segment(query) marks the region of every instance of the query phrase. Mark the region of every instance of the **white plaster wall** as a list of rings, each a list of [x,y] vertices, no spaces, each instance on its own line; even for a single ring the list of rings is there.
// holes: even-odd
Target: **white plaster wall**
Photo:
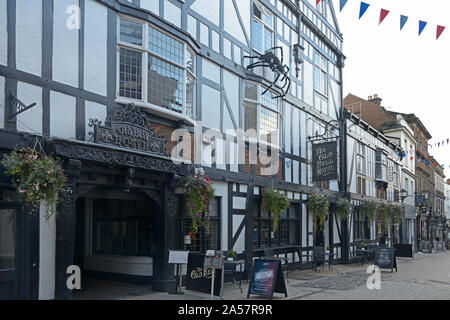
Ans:
[[[297,108],[293,108],[293,125],[292,129],[293,133],[293,154],[299,156],[300,154],[300,118],[299,109]]]
[[[240,78],[234,74],[224,69],[223,74],[223,78],[224,82],[223,85],[225,89],[227,96],[228,100],[230,104],[234,119],[239,126],[239,103],[240,105],[239,96],[239,86]]]
[[[141,0],[140,3],[141,8],[148,10],[156,14],[157,15],[159,15],[159,1],[151,0]]]
[[[93,132],[93,128],[89,127],[89,119],[97,119],[103,123],[105,122],[107,115],[107,107],[104,105],[89,101],[85,101],[85,139],[86,141],[90,141],[93,137],[93,135],[89,135],[89,132]]]
[[[299,162],[295,160],[292,162],[293,168],[293,180],[292,182],[296,184],[299,184]]]
[[[311,106],[313,106],[313,68],[312,64],[305,60],[304,65],[304,102]]]
[[[246,40],[235,10],[234,6],[232,1],[224,1],[224,15],[226,18],[224,22],[224,30],[238,40],[245,44]]]
[[[16,63],[17,69],[40,76],[42,72],[42,0],[36,0],[32,1],[26,0],[16,0]]]
[[[20,100],[27,105],[32,103],[36,103],[36,106],[22,113],[17,116],[17,130],[20,131],[27,132],[35,134],[42,134],[42,88],[35,86],[22,82],[18,82],[17,87],[17,95]]]
[[[76,98],[72,96],[66,95],[58,92],[50,91],[50,135],[68,139],[75,139],[76,133],[75,129],[76,111]]]
[[[251,5],[250,0],[237,0],[236,3],[246,32],[248,36],[250,36],[251,30],[251,15],[250,17],[251,11]]]
[[[40,225],[39,234],[39,300],[50,300],[55,298],[55,266],[56,244],[56,220],[54,214],[48,221],[45,219],[46,209],[46,205],[42,204],[40,207],[40,214],[39,221]]]
[[[6,102],[5,101],[5,79],[4,77],[0,77],[0,128],[4,128],[4,119]]]
[[[222,83],[221,82],[220,77],[220,67],[216,64],[206,59],[202,59],[202,76],[218,84]]]
[[[69,15],[66,11],[69,6],[79,6],[79,0],[59,0],[54,2],[53,44],[53,79],[59,82],[61,82],[78,88],[78,56],[79,34],[79,30],[74,29],[74,30],[69,29],[66,24],[69,17]]]
[[[228,183],[219,181],[211,181],[211,185],[213,186],[215,192],[215,196],[221,198],[221,237],[222,235],[221,242],[221,250],[227,250],[229,249],[227,245],[228,243],[228,217],[229,213],[228,202]]]
[[[107,8],[96,1],[92,0],[87,0],[85,4],[85,26],[84,71],[84,86],[86,90],[91,91],[106,96],[107,90],[106,80],[107,78]]]
[[[167,0],[165,0],[164,5],[164,19],[168,21],[178,27],[181,28],[181,9],[173,4]]]
[[[8,48],[7,44],[8,42],[7,27],[7,0],[0,0],[0,64],[5,65],[7,65],[7,52]]]
[[[218,26],[219,26],[220,18],[220,0],[196,0],[192,5],[190,8]]]
[[[208,127],[206,128],[220,129],[220,118],[218,110],[218,106],[220,106],[220,91],[206,85],[202,85],[202,112],[203,126]]]

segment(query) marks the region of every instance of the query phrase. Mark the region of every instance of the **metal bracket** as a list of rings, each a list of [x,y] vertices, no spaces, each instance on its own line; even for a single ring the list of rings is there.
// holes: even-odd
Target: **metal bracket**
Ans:
[[[33,103],[27,106],[27,105],[17,98],[17,97],[10,93],[9,96],[9,100],[11,104],[14,108],[15,112],[9,116],[9,120],[11,120],[17,116],[18,115],[30,109],[36,105],[36,103]]]
[[[312,143],[314,142],[321,141],[321,142],[326,141],[333,140],[338,138],[338,136],[334,135],[333,131],[340,128],[340,123],[336,120],[331,120],[325,124],[325,129],[323,134],[321,135],[317,134],[314,136],[309,136],[308,135],[307,140]],[[324,137],[326,136],[328,132],[332,134],[333,134],[333,136],[329,137]],[[309,120],[314,120],[311,118],[309,118]]]

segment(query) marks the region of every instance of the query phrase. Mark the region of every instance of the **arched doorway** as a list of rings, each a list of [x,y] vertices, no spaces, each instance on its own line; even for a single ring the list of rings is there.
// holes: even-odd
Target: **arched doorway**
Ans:
[[[161,229],[161,209],[157,193],[148,193],[140,191],[127,192],[121,189],[115,188],[96,187],[96,188],[82,195],[76,200],[76,217],[74,256],[74,264],[80,266],[82,277],[82,291],[77,293],[89,298],[95,298],[96,290],[101,291],[102,297],[107,298],[108,294],[125,294],[128,283],[146,285],[146,291],[153,278],[156,258],[159,254],[158,248],[164,247],[160,244],[164,241]],[[104,289],[105,281],[111,281]],[[87,290],[92,290],[89,295],[85,296]],[[117,286],[121,286],[122,290],[117,290]],[[111,283],[120,283],[112,286]]]

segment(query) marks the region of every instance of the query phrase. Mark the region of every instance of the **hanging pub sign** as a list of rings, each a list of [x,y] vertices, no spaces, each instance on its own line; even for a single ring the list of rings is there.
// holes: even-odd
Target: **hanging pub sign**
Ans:
[[[337,142],[331,142],[316,144],[312,144],[312,155],[313,177],[313,181],[326,181],[335,180],[338,178],[337,171]]]
[[[129,104],[120,107],[113,117],[107,120],[104,125],[98,119],[89,119],[89,126],[94,128],[94,132],[89,134],[94,135],[94,142],[100,144],[111,145],[132,150],[164,156],[166,138],[156,136],[149,124],[147,117],[137,105]]]
[[[278,293],[285,294],[285,297],[287,297],[287,290],[285,282],[283,273],[281,267],[281,263],[279,259],[258,259],[254,261],[254,265],[253,272],[250,285],[248,291],[247,298],[249,298],[251,294],[270,297],[272,299],[274,293]]]

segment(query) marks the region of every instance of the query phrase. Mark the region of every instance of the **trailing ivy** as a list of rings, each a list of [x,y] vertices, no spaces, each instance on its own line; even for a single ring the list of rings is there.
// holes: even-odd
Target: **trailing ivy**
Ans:
[[[401,211],[401,207],[398,205],[390,205],[389,208],[389,213],[392,218],[394,224],[400,224],[402,221],[403,217]]]
[[[46,201],[45,212],[45,218],[48,221],[52,215],[56,214],[56,208],[62,193],[66,192],[65,185],[67,179],[59,159],[56,159],[51,156],[47,156],[30,148],[25,148],[18,150],[14,150],[5,156],[1,162],[5,169],[5,174],[13,177],[12,182],[24,199],[34,210],[38,209],[42,202]]]
[[[369,222],[373,223],[376,219],[377,207],[377,205],[375,201],[370,201],[363,203],[360,207],[360,213],[367,217],[369,221]]]
[[[319,218],[319,229],[317,229],[315,222],[314,225],[314,232],[316,233],[320,231],[322,229],[325,222],[327,218],[329,206],[329,202],[327,198],[321,195],[317,194],[312,194],[309,198],[307,204],[308,209],[312,212],[314,219]]]
[[[342,219],[347,220],[348,218],[349,212],[350,214],[351,205],[349,200],[345,198],[338,198],[338,200],[336,202],[336,215]]]
[[[290,203],[285,194],[279,193],[272,187],[265,189],[262,198],[262,205],[264,209],[272,213],[273,225],[273,229],[274,233],[277,230],[279,219],[281,212],[285,211],[289,207]]]
[[[379,220],[381,221],[387,226],[389,222],[389,206],[385,204],[382,204],[377,207],[377,215]]]

